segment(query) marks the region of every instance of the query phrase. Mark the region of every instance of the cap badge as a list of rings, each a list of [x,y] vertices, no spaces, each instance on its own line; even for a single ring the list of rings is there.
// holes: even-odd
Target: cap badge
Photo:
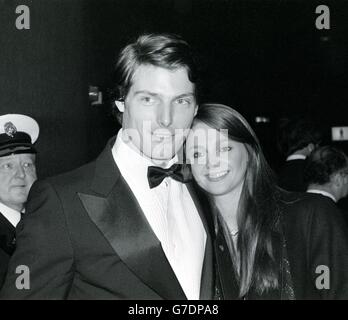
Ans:
[[[16,133],[17,133],[17,129],[12,122],[8,122],[4,124],[4,128],[5,134],[13,138]]]

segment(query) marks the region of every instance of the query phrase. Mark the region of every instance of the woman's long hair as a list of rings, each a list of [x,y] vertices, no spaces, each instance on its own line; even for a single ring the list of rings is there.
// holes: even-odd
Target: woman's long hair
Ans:
[[[260,294],[271,289],[278,289],[279,268],[275,260],[271,237],[272,228],[276,222],[278,217],[277,200],[278,191],[273,174],[264,156],[259,142],[254,132],[246,120],[235,110],[227,106],[219,104],[203,104],[199,108],[195,121],[200,121],[212,128],[217,130],[224,129],[228,129],[228,135],[230,139],[244,144],[248,152],[249,158],[246,174],[238,207],[237,221],[238,225],[238,238],[236,247],[237,253],[232,254],[236,271],[239,276],[240,292],[240,297],[244,297],[252,288]],[[227,232],[224,232],[230,243],[232,243],[231,235]]]

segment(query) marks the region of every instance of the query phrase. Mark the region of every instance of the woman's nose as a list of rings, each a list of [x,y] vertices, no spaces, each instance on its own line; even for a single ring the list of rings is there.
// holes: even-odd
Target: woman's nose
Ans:
[[[210,154],[207,159],[207,166],[209,169],[216,168],[220,166],[220,159],[218,155],[214,154]]]

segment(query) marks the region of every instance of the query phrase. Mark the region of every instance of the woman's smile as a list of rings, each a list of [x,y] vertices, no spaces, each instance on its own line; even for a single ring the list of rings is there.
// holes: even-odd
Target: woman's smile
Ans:
[[[230,171],[231,170],[225,170],[223,171],[210,171],[206,176],[210,181],[215,182],[223,180],[225,177]]]

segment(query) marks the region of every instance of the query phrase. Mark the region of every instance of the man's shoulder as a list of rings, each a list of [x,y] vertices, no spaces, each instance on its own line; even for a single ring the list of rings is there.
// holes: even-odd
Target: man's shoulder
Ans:
[[[302,192],[284,192],[281,197],[281,202],[284,206],[289,208],[293,207],[295,208],[299,207],[320,208],[333,208],[337,209],[337,207],[333,200],[323,195],[314,193]]]
[[[94,165],[93,162],[87,164],[68,172],[63,173],[58,175],[46,178],[41,180],[37,180],[32,186],[28,196],[28,207],[30,203],[31,207],[35,203],[34,207],[41,206],[43,202],[56,201],[57,195],[61,200],[64,199],[71,202],[75,194],[79,192],[83,192],[89,190],[89,186],[93,178]]]
[[[70,185],[82,183],[90,180],[93,176],[95,171],[96,162],[95,160],[90,162],[72,170],[53,176],[49,177],[45,179],[46,182],[56,186],[65,185]]]
[[[337,206],[334,201],[327,197],[319,194],[307,193],[297,193],[289,192],[283,197],[281,201],[283,209],[283,213],[287,219],[303,223],[312,221],[313,219],[325,221],[332,220],[336,217],[342,214]]]
[[[88,184],[92,180],[95,169],[95,161],[86,164],[82,166],[66,172],[53,176],[48,177],[44,179],[36,181],[32,187],[43,189],[50,187],[54,187],[56,189],[62,188],[67,189],[84,185]]]
[[[111,168],[114,164],[114,162],[111,151],[111,147],[113,144],[115,138],[114,137],[110,139],[105,148],[97,158],[79,167],[69,171],[53,176],[47,178],[41,181],[38,181],[39,184],[45,185],[51,185],[57,188],[74,188],[72,187],[80,188],[87,185],[91,184],[96,174],[102,171],[106,171]]]

